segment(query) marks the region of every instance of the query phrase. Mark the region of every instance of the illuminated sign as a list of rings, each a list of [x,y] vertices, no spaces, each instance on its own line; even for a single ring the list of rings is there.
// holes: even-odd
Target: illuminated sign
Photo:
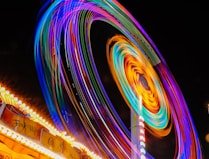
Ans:
[[[27,116],[23,114],[14,107],[10,105],[6,105],[6,106],[1,116],[1,120],[8,126],[17,132],[19,132],[19,133],[32,138],[34,139],[38,139],[39,141],[40,135],[40,131],[43,127],[39,124],[30,120]]]

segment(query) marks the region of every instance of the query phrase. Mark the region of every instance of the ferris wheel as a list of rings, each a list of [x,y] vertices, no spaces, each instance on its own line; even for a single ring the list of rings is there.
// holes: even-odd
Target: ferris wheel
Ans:
[[[178,85],[168,67],[162,55],[154,43],[136,19],[118,1],[112,0],[55,0],[46,8],[37,26],[34,48],[35,48],[35,59],[37,72],[44,97],[54,122],[59,129],[67,131],[75,135],[88,145],[104,158],[139,158],[158,158],[158,156],[165,157],[186,159],[191,158],[201,159],[202,155],[200,145],[196,131],[184,98]]]

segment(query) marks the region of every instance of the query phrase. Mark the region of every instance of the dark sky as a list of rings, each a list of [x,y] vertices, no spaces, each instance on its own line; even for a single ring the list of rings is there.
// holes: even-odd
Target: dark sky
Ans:
[[[209,117],[207,109],[207,103],[209,103],[209,52],[208,48],[209,26],[209,9],[205,3],[197,2],[198,1],[192,2],[159,2],[128,0],[130,1],[124,0],[120,2],[129,10],[142,26],[157,46],[167,63],[170,69],[178,83],[188,104],[189,109],[200,137],[205,154],[209,159],[209,155],[205,152],[209,152],[209,145],[204,139],[206,134],[209,133]],[[6,85],[23,97],[30,103],[33,105],[44,105],[43,99],[38,82],[33,57],[33,41],[36,25],[38,21],[38,12],[43,2],[39,0],[27,0],[13,1],[7,1],[0,5],[0,18],[1,22],[0,29],[0,82]],[[42,107],[43,111],[48,114],[47,107]]]

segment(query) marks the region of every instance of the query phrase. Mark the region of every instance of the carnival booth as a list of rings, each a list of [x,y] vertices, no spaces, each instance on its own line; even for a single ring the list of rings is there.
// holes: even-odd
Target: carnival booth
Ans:
[[[75,141],[74,137],[69,136],[64,132],[59,131],[45,119],[35,112],[28,106],[25,104],[3,87],[0,84],[0,159],[62,159],[66,159],[70,158],[77,159],[100,158],[83,145]]]

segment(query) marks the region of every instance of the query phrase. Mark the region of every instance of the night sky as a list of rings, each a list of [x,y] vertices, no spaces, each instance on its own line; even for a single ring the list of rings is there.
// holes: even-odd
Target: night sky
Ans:
[[[188,105],[191,115],[193,119],[202,144],[204,153],[206,158],[209,158],[209,143],[205,143],[205,136],[209,131],[209,116],[207,108],[207,103],[209,103],[209,61],[208,41],[209,15],[209,10],[206,3],[196,2],[169,2],[165,3],[159,2],[148,2],[132,0],[128,1],[122,0],[124,1],[120,1],[139,22],[156,45],[165,59],[171,71],[180,87]],[[43,1],[38,0],[7,1],[0,5],[0,17],[1,21],[0,30],[0,82],[25,99],[29,103],[38,107],[34,107],[48,116],[48,112],[43,99],[38,81],[33,58],[33,43],[35,31],[39,16],[39,11],[43,2]]]

